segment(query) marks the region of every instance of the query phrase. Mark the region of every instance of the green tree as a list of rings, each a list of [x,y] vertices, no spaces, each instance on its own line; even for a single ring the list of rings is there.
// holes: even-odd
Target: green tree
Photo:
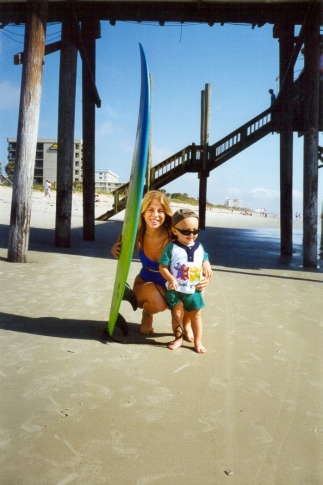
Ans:
[[[10,180],[13,178],[15,166],[15,161],[11,159],[5,167],[5,171],[7,175]]]

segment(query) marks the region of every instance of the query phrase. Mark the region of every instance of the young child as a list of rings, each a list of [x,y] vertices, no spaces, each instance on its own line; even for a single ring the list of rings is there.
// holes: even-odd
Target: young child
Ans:
[[[164,250],[159,262],[160,273],[167,281],[166,285],[167,289],[166,298],[172,312],[172,325],[175,336],[175,340],[167,345],[169,349],[174,350],[180,347],[183,343],[184,325],[183,327],[184,307],[187,312],[191,320],[194,339],[194,345],[196,352],[205,354],[206,350],[202,343],[202,325],[201,310],[205,305],[203,298],[202,292],[195,289],[195,285],[198,284],[202,275],[202,265],[204,261],[208,261],[208,256],[205,252],[202,245],[196,241],[199,232],[198,225],[199,220],[195,212],[187,209],[180,209],[172,216],[172,235],[174,241],[169,243]],[[209,265],[206,276],[211,277],[212,271]]]

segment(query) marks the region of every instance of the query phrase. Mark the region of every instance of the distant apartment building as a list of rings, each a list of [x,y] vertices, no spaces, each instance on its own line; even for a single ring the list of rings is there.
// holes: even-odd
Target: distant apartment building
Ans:
[[[227,197],[225,200],[225,206],[231,208],[241,208],[242,206],[242,200],[238,199],[230,198]]]
[[[35,159],[34,179],[33,182],[34,185],[44,185],[45,180],[48,179],[54,184],[57,180],[57,151],[58,145],[56,139],[46,138],[37,139],[37,145]],[[75,140],[74,143],[73,178],[73,182],[81,182],[83,179],[83,144],[82,140]],[[17,138],[7,138],[8,146],[8,162],[16,159],[16,152]]]
[[[113,191],[122,185],[123,185],[123,183],[118,182],[119,176],[113,173],[112,171],[103,169],[97,169],[99,170],[95,170],[95,190],[98,191],[112,192]]]

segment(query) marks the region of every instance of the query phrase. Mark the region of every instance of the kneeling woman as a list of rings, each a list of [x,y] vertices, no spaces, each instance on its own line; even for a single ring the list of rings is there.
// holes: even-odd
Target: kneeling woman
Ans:
[[[140,333],[145,334],[153,334],[153,315],[165,310],[169,308],[166,299],[165,279],[161,275],[159,271],[159,259],[165,247],[171,241],[171,223],[172,211],[168,200],[164,193],[157,191],[149,191],[143,198],[141,209],[136,242],[136,246],[142,266],[139,274],[135,279],[133,289],[138,301],[138,306],[143,309],[140,329]],[[212,272],[208,260],[203,268],[205,278],[200,283],[198,289],[201,290],[205,288]],[[114,256],[118,259],[121,247],[121,240],[119,235],[117,242],[112,246],[111,251]],[[188,320],[184,325],[184,336],[188,341],[193,341],[193,336]]]

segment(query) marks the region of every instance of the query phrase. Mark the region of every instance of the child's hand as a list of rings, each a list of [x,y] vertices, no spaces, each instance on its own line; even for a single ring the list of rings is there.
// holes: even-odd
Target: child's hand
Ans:
[[[178,283],[176,279],[174,278],[168,282],[168,289],[171,290],[178,290]]]

